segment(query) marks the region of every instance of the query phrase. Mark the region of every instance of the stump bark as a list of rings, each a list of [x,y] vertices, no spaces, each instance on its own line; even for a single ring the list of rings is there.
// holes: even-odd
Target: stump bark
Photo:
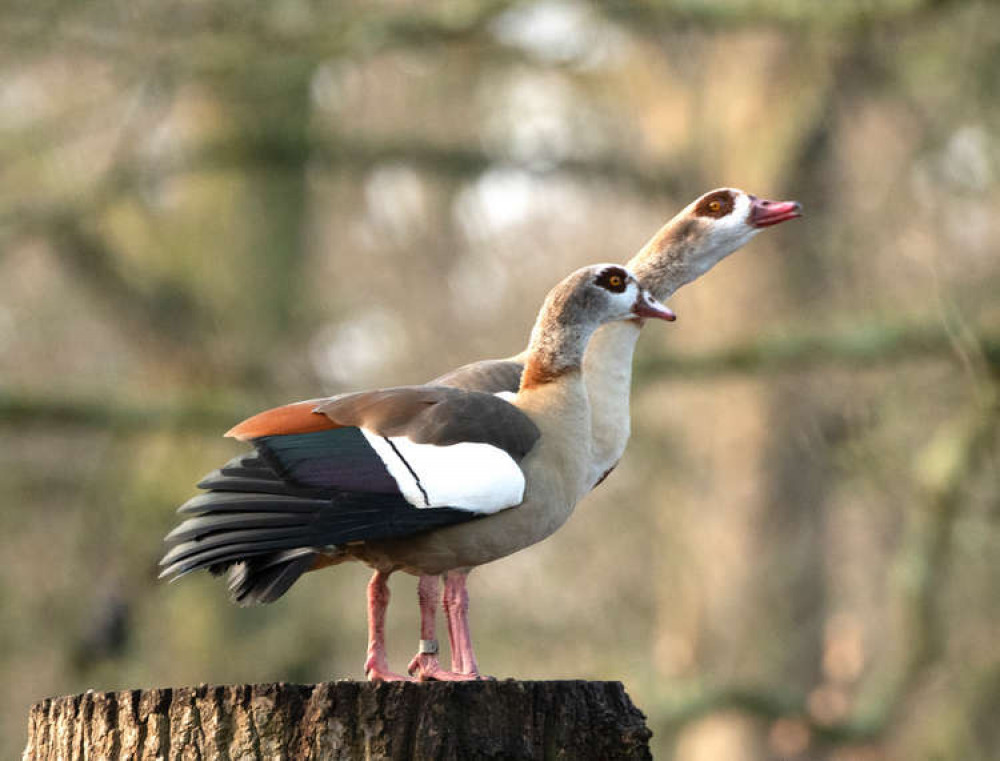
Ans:
[[[576,681],[507,681],[460,683],[377,683],[342,681],[315,685],[273,684],[98,692],[42,700],[31,708],[28,740],[22,761],[95,759],[172,760],[216,759],[296,759],[424,761],[471,761],[475,759],[558,759],[568,761],[603,761],[651,759],[645,717],[632,703],[621,683]]]

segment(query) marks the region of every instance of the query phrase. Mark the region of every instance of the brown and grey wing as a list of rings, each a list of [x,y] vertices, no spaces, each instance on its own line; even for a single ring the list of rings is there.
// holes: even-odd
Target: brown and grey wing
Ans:
[[[409,386],[347,395],[318,404],[315,410],[341,426],[354,426],[382,437],[406,440],[414,444],[447,447],[462,444],[484,444],[503,451],[517,463],[533,448],[540,435],[538,428],[528,416],[514,405],[490,393],[438,386]]]
[[[526,479],[518,463],[539,437],[532,421],[511,404],[491,395],[446,388],[410,387],[355,394],[329,400],[294,404],[261,413],[233,428],[231,435],[252,442],[258,454],[238,458],[200,483],[207,491],[180,508],[185,519],[167,538],[167,551],[161,562],[164,576],[176,577],[203,567],[218,571],[229,568],[232,595],[241,602],[267,602],[279,597],[326,552],[352,543],[401,538],[494,513],[522,503]]]
[[[441,376],[429,382],[427,386],[447,386],[494,394],[505,392],[514,393],[518,391],[523,370],[523,363],[513,360],[486,360],[468,364]]]

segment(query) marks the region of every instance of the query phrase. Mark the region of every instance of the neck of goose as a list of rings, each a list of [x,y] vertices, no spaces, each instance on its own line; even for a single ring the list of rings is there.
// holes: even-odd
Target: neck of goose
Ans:
[[[533,328],[521,380],[520,391],[530,390],[554,382],[570,374],[580,372],[586,347],[597,326],[589,321],[567,320],[565,313],[543,313]]]
[[[665,224],[626,265],[657,300],[666,300],[679,288],[704,274],[715,262],[711,256],[694,256],[694,251],[703,243],[698,223],[687,214],[682,213]]]

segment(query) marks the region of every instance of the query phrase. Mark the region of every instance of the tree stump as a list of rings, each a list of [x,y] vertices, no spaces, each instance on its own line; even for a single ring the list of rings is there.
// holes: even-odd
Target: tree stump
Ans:
[[[342,681],[314,685],[272,684],[101,692],[41,700],[31,708],[28,741],[22,761],[104,759],[184,761],[198,759],[266,760],[301,759],[424,761],[471,761],[475,759],[559,759],[567,761],[602,761],[651,759],[645,719],[618,682],[508,680],[458,683],[377,683]]]

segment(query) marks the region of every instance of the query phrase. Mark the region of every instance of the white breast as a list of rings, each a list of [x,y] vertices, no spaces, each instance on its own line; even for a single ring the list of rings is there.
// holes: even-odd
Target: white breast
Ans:
[[[506,451],[488,444],[465,442],[448,446],[416,443],[405,437],[383,437],[362,429],[363,434],[384,463],[406,500],[418,508],[449,507],[485,514],[490,514],[521,503],[524,497],[525,481],[523,471]]]

